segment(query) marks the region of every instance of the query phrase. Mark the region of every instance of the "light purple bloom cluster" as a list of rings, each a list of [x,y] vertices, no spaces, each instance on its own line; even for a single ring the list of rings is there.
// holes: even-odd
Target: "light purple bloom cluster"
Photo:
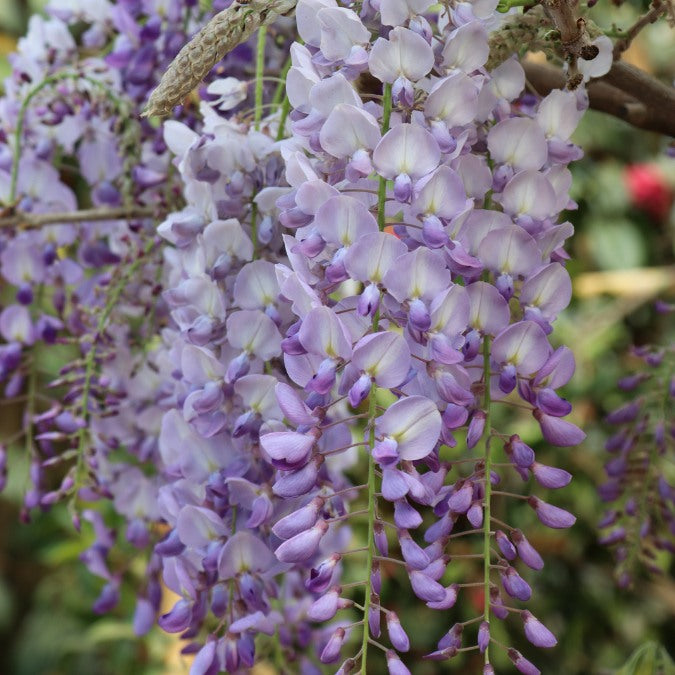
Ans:
[[[165,311],[158,305],[161,258],[153,242],[155,235],[151,215],[176,209],[184,199],[170,180],[170,157],[161,129],[137,118],[152,89],[185,40],[211,16],[193,0],[76,1],[53,0],[47,6],[48,17],[32,16],[27,35],[19,41],[18,52],[11,56],[12,69],[0,105],[0,201],[6,208],[2,215],[18,212],[28,218],[45,214],[63,214],[65,220],[36,229],[4,228],[0,236],[0,274],[16,291],[15,301],[1,308],[0,381],[8,398],[42,387],[35,352],[56,342],[73,345],[69,362],[52,385],[55,396],[51,408],[38,414],[33,401],[29,401],[25,434],[36,470],[31,473],[32,487],[27,496],[25,516],[37,505],[45,507],[89,482],[81,460],[56,492],[45,493],[47,482],[39,464],[72,460],[67,445],[81,452],[90,417],[117,415],[120,399],[129,397],[127,375],[140,368],[145,374],[146,350],[140,351],[133,344],[151,340]],[[228,58],[229,71],[244,76],[253,73],[251,46],[244,45]],[[175,111],[190,127],[202,124],[193,105]],[[129,446],[121,430],[106,437],[109,447]],[[92,219],[72,222],[68,215],[92,205]],[[279,61],[280,49],[270,49],[272,61]],[[143,408],[147,404],[142,397],[130,404]],[[213,2],[213,12],[229,3]],[[96,51],[107,52],[104,58],[90,55]],[[115,372],[112,362],[123,367]]]
[[[605,464],[607,480],[598,487],[601,500],[610,504],[598,524],[601,530],[600,543],[614,548],[617,583],[624,588],[632,585],[640,568],[655,574],[662,574],[664,569],[658,559],[662,552],[675,553],[675,490],[672,477],[674,427],[671,413],[675,396],[675,379],[673,369],[675,352],[672,347],[643,346],[633,348],[632,354],[638,361],[636,372],[619,379],[618,389],[630,393],[631,399],[610,412],[606,417],[606,422],[616,428],[604,446],[610,456]]]
[[[31,458],[30,485],[25,494],[23,518],[62,499],[89,502],[110,498],[117,512],[129,521],[124,537],[138,549],[147,549],[154,538],[151,527],[162,519],[156,493],[162,482],[153,467],[162,463],[157,447],[162,411],[157,404],[174,392],[166,352],[152,341],[167,313],[160,297],[163,265],[152,216],[174,210],[184,203],[182,191],[171,178],[171,157],[161,129],[138,117],[158,79],[187,38],[227,2],[215,2],[208,13],[192,0],[51,1],[47,7],[48,17],[32,16],[27,36],[20,40],[0,104],[0,202],[5,207],[2,216],[18,213],[27,219],[47,214],[63,214],[63,221],[33,229],[5,227],[0,235],[0,274],[16,291],[16,300],[0,308],[0,377],[7,399],[26,395],[24,445]],[[126,563],[118,558],[117,569],[109,569],[108,553],[116,544],[116,536],[91,508],[81,515],[94,524],[95,542],[83,557],[89,569],[107,582],[95,610],[104,612],[116,604]],[[158,557],[149,557],[148,582],[142,590],[137,631],[144,632],[151,626],[160,603]],[[43,382],[41,349],[60,342],[66,362],[55,382]],[[251,45],[244,45],[226,58],[229,72],[249,79],[254,70]],[[175,112],[190,127],[202,126],[195,106],[186,105]],[[270,48],[270,69],[279,68],[281,48]],[[92,220],[68,217],[91,205]],[[1,485],[6,481],[6,461],[3,447]],[[105,58],[90,55],[105,51]]]
[[[570,223],[555,224],[558,213],[569,206],[570,173],[564,165],[581,153],[568,139],[583,111],[584,101],[572,93],[555,91],[532,109],[517,105],[525,81],[521,66],[512,59],[490,74],[485,71],[488,31],[496,19],[465,3],[448,13],[424,14],[425,3],[371,3],[358,14],[335,3],[304,0],[298,5],[298,29],[304,44],[293,44],[287,90],[292,105],[291,138],[282,145],[291,192],[278,200],[281,223],[295,232],[284,237],[289,266],[276,266],[281,292],[297,318],[282,343],[286,372],[312,403],[324,409],[344,399],[359,412],[368,403],[365,439],[377,488],[369,477],[369,500],[381,490],[382,504],[369,506],[369,525],[377,550],[368,542],[364,612],[368,613],[360,659],[365,662],[368,637],[380,635],[380,615],[392,616],[379,599],[381,566],[395,538],[415,594],[431,608],[448,609],[455,604],[462,585],[442,583],[453,552],[453,536],[476,534],[486,557],[484,616],[452,627],[429,658],[445,660],[464,648],[463,628],[482,618],[478,647],[488,655],[490,621],[520,610],[504,607],[500,586],[510,597],[527,601],[532,591],[512,565],[517,559],[537,570],[544,564],[522,532],[491,518],[491,502],[511,495],[497,489],[502,479],[492,462],[500,438],[512,471],[551,490],[568,485],[570,473],[537,462],[534,451],[515,434],[505,436],[490,427],[491,402],[520,400],[539,423],[546,442],[563,447],[577,444],[585,435],[565,418],[571,407],[556,391],[568,381],[575,367],[570,349],[549,344],[552,322],[569,301],[571,289],[562,243],[573,232]],[[301,444],[296,430],[260,437],[296,476],[315,475],[314,462],[323,455],[316,428]],[[572,526],[575,516],[534,496],[524,498],[543,524],[557,529]],[[536,646],[551,647],[556,639],[533,617],[524,611],[525,634]],[[352,84],[365,72],[382,84],[382,96],[362,94]],[[422,525],[425,506],[438,518],[419,538],[411,534]],[[451,461],[458,437],[465,438],[469,455]],[[407,639],[397,638],[398,629],[389,634],[394,651],[407,651]],[[380,514],[386,501],[393,506],[393,523]],[[485,454],[471,458],[480,440],[485,442]],[[484,547],[494,536],[499,550]],[[303,485],[309,499],[314,483]],[[285,560],[285,544],[276,553]],[[324,663],[338,657],[332,650]]]
[[[534,416],[547,443],[564,448],[579,443],[585,434],[565,418],[572,409],[559,392],[575,371],[571,350],[549,343],[553,322],[571,299],[563,245],[574,229],[557,217],[570,206],[568,164],[582,153],[569,139],[586,105],[583,92],[554,91],[536,104],[522,97],[526,75],[515,57],[488,73],[488,34],[501,21],[495,3],[462,3],[432,11],[426,0],[369,0],[357,5],[329,0],[300,0],[295,10],[299,41],[291,45],[285,105],[273,100],[252,116],[239,105],[248,86],[235,77],[212,83],[213,104],[201,103],[199,125],[190,116],[167,122],[160,132],[143,122],[133,199],[173,207],[158,229],[166,243],[161,268],[147,267],[144,282],[124,288],[128,278],[108,275],[118,291],[122,316],[150,314],[160,288],[171,321],[145,349],[132,349],[128,329],[116,323],[101,335],[102,347],[88,341],[69,381],[76,402],[83,387],[96,392],[82,409],[55,407],[41,419],[89,441],[63,494],[75,484],[82,498],[109,497],[128,523],[125,537],[139,549],[152,549],[133,622],[138,634],[148,631],[159,609],[160,580],[180,597],[169,612],[159,617],[159,626],[188,640],[184,652],[196,654],[190,675],[246,672],[268,648],[310,675],[319,663],[336,663],[340,674],[372,668],[371,645],[381,649],[390,674],[410,673],[400,656],[411,649],[404,623],[382,597],[382,576],[391,564],[404,568],[414,594],[431,609],[450,610],[469,586],[482,586],[483,612],[449,627],[428,659],[443,661],[467,650],[484,654],[484,673],[492,673],[492,622],[516,615],[529,642],[552,648],[557,639],[530,611],[512,606],[531,597],[522,567],[538,570],[545,564],[522,530],[496,519],[492,505],[515,498],[548,528],[570,528],[576,517],[536,495],[510,492],[510,484],[531,480],[543,489],[562,489],[572,478],[567,471],[538,462],[534,449],[517,434],[518,410]],[[124,74],[122,90],[137,103],[143,100],[174,35],[141,1],[104,4],[117,18],[112,61]],[[89,569],[106,581],[96,611],[108,610],[117,601],[122,574],[108,567],[115,536],[94,510],[86,511],[97,538],[84,557]],[[6,376],[12,376],[33,326],[30,311],[18,304],[0,314]],[[352,547],[350,522],[357,517],[368,524],[365,547]],[[344,560],[362,560],[360,581],[342,583]],[[493,410],[498,403],[515,412],[505,429],[494,429]],[[16,280],[35,267],[35,246],[28,240]],[[516,650],[506,654],[523,674],[540,672]],[[102,160],[101,134],[87,155],[105,171],[115,164]],[[473,576],[450,584],[453,560],[461,560]],[[91,40],[105,39],[108,22],[91,17]],[[110,250],[111,231],[88,228],[87,235]],[[162,19],[183,16],[170,1]],[[111,185],[125,173],[120,166],[115,176],[95,174]],[[158,524],[166,536],[157,543],[150,532]],[[91,353],[96,375],[81,368]],[[165,183],[175,168],[183,185]],[[85,471],[94,481],[86,489],[78,482]],[[122,254],[133,265],[128,234]],[[113,263],[100,247],[101,267]],[[390,647],[378,642],[385,627]],[[169,170],[166,148],[176,157]],[[72,146],[84,153],[79,135]]]

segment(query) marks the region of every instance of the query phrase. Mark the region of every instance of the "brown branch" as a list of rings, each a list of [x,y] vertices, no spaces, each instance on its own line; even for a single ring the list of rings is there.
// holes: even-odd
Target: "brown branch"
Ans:
[[[592,60],[598,53],[597,47],[592,44],[586,25],[586,21],[581,16],[577,16],[577,2],[573,0],[541,0],[541,4],[546,14],[560,34],[560,38],[564,56],[568,57],[572,74],[576,73],[576,62],[579,57],[587,60]]]
[[[34,213],[19,212],[7,217],[0,218],[0,228],[11,227],[17,227],[21,229],[34,229],[53,224],[62,223],[76,223],[90,221],[119,220],[131,220],[144,218],[157,217],[161,215],[156,207],[121,207],[117,208],[105,208],[86,209],[70,212],[32,214]]]
[[[657,116],[669,119],[671,123],[670,129],[675,121],[675,89],[653,78],[643,71],[622,61],[618,61],[613,64],[609,72],[600,79],[609,84],[620,89],[639,101]],[[675,135],[671,130],[668,135]]]
[[[620,59],[622,53],[628,49],[635,38],[642,29],[649,24],[653,23],[667,10],[667,0],[652,0],[649,11],[637,19],[634,25],[629,28],[621,38],[615,43],[613,51],[613,56],[615,60]]]
[[[626,64],[616,62],[608,74],[599,80],[592,81],[587,85],[590,107],[618,118],[636,127],[675,137],[675,117],[672,113],[675,97],[675,92],[637,69],[630,67],[630,77],[626,77]],[[525,61],[523,65],[527,80],[540,95],[544,96],[554,89],[559,89],[565,86],[566,78],[563,72],[552,66]],[[648,97],[635,95],[636,88],[633,79],[639,82],[638,90],[642,93],[648,90]]]

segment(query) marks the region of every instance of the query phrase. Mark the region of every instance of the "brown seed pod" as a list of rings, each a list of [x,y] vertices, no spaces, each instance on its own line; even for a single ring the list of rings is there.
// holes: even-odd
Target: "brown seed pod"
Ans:
[[[204,79],[213,66],[238,45],[245,41],[262,26],[272,23],[281,15],[292,12],[298,0],[239,0],[226,9],[215,15],[181,50],[162,77],[160,83],[152,93],[142,116],[168,116],[174,107],[183,101],[186,96]]]

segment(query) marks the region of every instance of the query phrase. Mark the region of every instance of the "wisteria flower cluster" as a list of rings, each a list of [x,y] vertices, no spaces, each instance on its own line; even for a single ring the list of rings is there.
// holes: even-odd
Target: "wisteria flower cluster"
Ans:
[[[502,520],[506,502],[519,502],[527,513],[521,520],[563,530],[576,521],[546,493],[569,485],[571,474],[541,461],[517,432],[518,415],[532,415],[548,445],[569,448],[585,438],[560,391],[575,372],[572,352],[550,341],[554,321],[572,297],[564,247],[574,228],[558,216],[571,207],[569,163],[582,155],[569,139],[588,104],[584,90],[554,90],[542,99],[525,93],[525,71],[515,57],[488,71],[489,33],[502,21],[495,2],[432,6],[427,0],[299,0],[294,13],[298,35],[285,68],[259,33],[254,91],[235,58],[227,79],[212,82],[197,114],[188,106],[161,127],[125,120],[116,101],[97,102],[118,112],[98,116],[88,94],[73,108],[80,87],[64,77],[59,100],[18,113],[33,56],[15,67],[16,88],[2,104],[24,117],[31,135],[21,159],[33,167],[12,172],[9,138],[4,162],[5,202],[29,213],[76,209],[76,198],[53,165],[69,130],[64,155],[76,154],[95,206],[122,207],[128,194],[136,204],[169,211],[158,227],[163,256],[146,265],[158,247],[144,217],[78,229],[69,224],[19,234],[2,249],[2,274],[18,288],[17,301],[0,314],[2,376],[11,383],[25,374],[24,348],[68,328],[81,353],[63,372],[66,400],[29,419],[44,455],[75,460],[59,489],[45,494],[40,487],[46,462],[36,454],[27,508],[73,494],[90,505],[80,515],[92,524],[96,540],[83,557],[90,570],[106,582],[95,609],[103,613],[117,604],[123,574],[108,556],[119,540],[94,505],[107,498],[127,523],[123,538],[148,558],[139,589],[133,628],[143,635],[155,623],[185,640],[184,654],[195,654],[190,675],[247,672],[262,657],[290,663],[294,672],[321,673],[320,664],[336,664],[336,673],[373,672],[379,650],[391,675],[409,674],[407,621],[390,608],[386,579],[400,567],[419,601],[448,620],[428,660],[459,659],[493,673],[499,650],[525,675],[540,672],[527,657],[495,638],[497,622],[516,622],[534,647],[554,648],[557,637],[523,605],[533,594],[524,569],[540,570],[545,563],[523,530]],[[90,21],[85,44],[114,47],[104,63],[82,62],[86,82],[107,77],[128,111],[143,106],[162,66],[177,51],[186,33],[177,24],[203,18],[194,2],[101,2],[102,7],[52,1],[53,18],[32,28],[61,34],[64,64],[76,49],[64,20]],[[44,306],[43,288],[68,289],[38,338],[33,313]],[[452,607],[478,590],[480,609],[469,619],[454,622]],[[158,616],[163,584],[178,596],[172,610]],[[123,165],[130,154],[116,145],[123,127],[135,149],[133,167]],[[268,69],[286,77],[281,89],[263,86]],[[46,189],[30,194],[27,176],[44,175]],[[503,428],[495,428],[497,405],[514,412]],[[38,81],[56,68],[47,49]],[[355,546],[353,531],[365,524],[366,540]],[[73,453],[55,454],[74,438]],[[61,252],[71,245],[79,264]],[[360,570],[353,582],[342,573]]]
[[[497,19],[469,5],[425,15],[423,3],[363,7],[360,14],[336,3],[301,1],[295,11],[301,43],[292,45],[286,90],[291,110],[285,129],[282,111],[251,125],[204,110],[205,126],[201,137],[173,121],[165,124],[165,140],[177,156],[189,206],[165,220],[159,231],[175,248],[167,250],[167,298],[175,326],[163,333],[176,383],[172,407],[164,413],[158,444],[168,482],[159,489],[160,510],[172,531],[156,548],[167,584],[182,597],[159,625],[196,639],[211,611],[221,620],[199,649],[193,672],[230,671],[252,663],[253,634],[276,634],[286,658],[298,658],[310,643],[322,663],[342,662],[339,673],[367,667],[369,646],[382,647],[390,673],[408,672],[400,656],[410,648],[403,624],[381,596],[382,575],[392,562],[404,566],[415,595],[432,609],[449,610],[468,586],[481,585],[484,610],[473,619],[450,626],[429,658],[444,660],[468,649],[484,652],[485,672],[492,672],[490,623],[519,615],[528,640],[541,647],[554,647],[557,638],[529,611],[507,605],[506,597],[526,602],[532,591],[518,571],[519,563],[538,570],[544,563],[523,532],[494,517],[494,502],[520,498],[547,527],[569,528],[575,516],[535,495],[516,495],[500,489],[506,470],[553,490],[569,484],[568,472],[541,464],[520,436],[491,428],[491,407],[498,401],[528,407],[549,443],[563,447],[579,443],[584,434],[565,418],[571,407],[557,392],[575,369],[570,350],[548,343],[554,317],[568,304],[571,290],[562,245],[573,229],[555,218],[569,204],[567,163],[581,154],[568,140],[586,104],[581,95],[557,90],[539,103],[521,100],[525,74],[514,59],[487,73],[488,31]],[[465,583],[444,584],[447,569],[463,558],[481,560],[476,576]],[[340,579],[344,558],[363,556],[363,580],[343,585]],[[350,549],[349,520],[367,521],[366,548]],[[520,672],[539,672],[521,653],[505,648]],[[344,610],[361,612],[362,620],[334,619]],[[383,618],[390,646],[379,643]],[[474,538],[476,553],[467,553],[463,542]]]
[[[184,199],[171,179],[170,157],[161,128],[138,119],[149,95],[185,40],[211,15],[192,2],[67,2],[55,0],[47,5],[48,19],[35,15],[12,60],[12,71],[0,103],[0,199],[4,205],[0,265],[3,280],[15,288],[15,297],[1,309],[0,332],[6,343],[0,350],[0,377],[9,400],[27,390],[25,444],[34,464],[24,512],[74,494],[87,480],[86,462],[80,457],[57,491],[47,494],[46,464],[72,460],[73,451],[82,456],[89,437],[89,417],[109,416],[128,392],[118,376],[101,377],[102,364],[123,355],[124,373],[142,367],[147,353],[133,346],[151,340],[165,311],[160,301],[161,263],[153,217],[181,206]],[[55,394],[48,410],[39,410],[32,393],[42,386],[40,347],[56,343],[72,345],[71,361],[52,385]],[[245,44],[228,57],[228,70],[244,79],[253,73],[252,50]],[[183,105],[175,114],[193,128],[202,124],[194,105]],[[270,49],[271,73],[281,49]],[[212,99],[218,95],[204,88],[203,95]],[[214,3],[213,12],[228,4]],[[90,54],[105,51],[104,59]]]
[[[634,347],[632,353],[640,366],[635,373],[624,376],[618,382],[619,390],[630,393],[630,400],[608,414],[605,421],[615,429],[604,446],[609,456],[604,468],[608,479],[599,488],[600,498],[610,506],[606,509],[599,524],[601,530],[600,543],[614,548],[617,582],[622,587],[632,586],[640,567],[657,575],[663,573],[663,557],[675,552],[675,488],[673,484],[673,443],[675,431],[672,425],[672,402],[675,395],[675,380],[673,368],[673,346],[665,347],[648,346]],[[674,309],[662,302],[665,313]]]

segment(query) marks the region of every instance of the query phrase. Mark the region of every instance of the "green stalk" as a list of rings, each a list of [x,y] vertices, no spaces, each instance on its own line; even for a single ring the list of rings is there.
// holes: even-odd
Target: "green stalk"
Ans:
[[[264,25],[258,31],[256,55],[255,90],[254,125],[256,131],[260,130],[261,123],[263,112],[263,93],[265,57],[265,51],[267,30]],[[251,235],[253,246],[253,260],[257,259],[258,255],[258,208],[255,201],[256,193],[252,194],[251,209]]]
[[[483,530],[484,534],[483,541],[484,575],[483,581],[484,589],[484,606],[483,619],[489,626],[490,618],[490,567],[491,545],[491,497],[492,487],[490,482],[492,461],[490,446],[491,436],[491,410],[490,375],[490,337],[486,334],[483,340],[483,376],[485,388],[483,406],[486,416],[484,433],[485,443],[484,461],[485,465],[485,498]],[[489,664],[489,644],[485,651],[485,663]]]
[[[111,93],[107,87],[100,82],[79,73],[69,72],[62,72],[47,77],[30,90],[23,102],[19,111],[14,137],[13,157],[10,182],[10,187],[7,205],[12,206],[16,198],[17,183],[21,144],[27,111],[34,97],[46,87],[66,79],[73,79],[86,82],[100,89],[114,104],[118,109],[121,105],[121,101]]]
[[[368,531],[367,537],[368,545],[366,567],[366,575],[364,591],[364,613],[361,662],[361,675],[367,675],[367,655],[369,640],[369,626],[368,619],[371,597],[371,588],[370,579],[372,571],[374,552],[375,498],[376,487],[375,474],[375,463],[372,452],[375,442],[375,429],[376,403],[375,388],[370,392],[369,411],[369,422],[370,426],[368,452]]]
[[[256,194],[254,194],[252,198],[251,219],[251,237],[253,245],[253,250],[252,259],[255,260],[258,258],[258,206],[255,200]]]
[[[155,246],[155,242],[152,238],[146,245],[141,254],[136,256],[135,260],[129,265],[111,290],[104,308],[97,323],[93,341],[84,359],[85,372],[82,393],[82,410],[81,417],[84,423],[78,433],[77,461],[76,465],[74,483],[72,490],[73,495],[77,495],[83,479],[85,449],[87,442],[87,431],[89,427],[89,401],[91,394],[92,380],[96,363],[96,341],[106,328],[110,315],[118,303],[122,293],[129,281],[144,262],[147,256]]]
[[[279,141],[283,139],[284,135],[286,121],[291,107],[290,102],[287,95],[285,96],[282,104],[279,125],[275,141]]]
[[[392,108],[392,85],[387,82],[384,86],[383,97],[383,113],[381,129],[383,136],[389,129]],[[384,230],[386,219],[385,210],[387,183],[386,178],[380,176],[379,180],[378,197],[378,210],[377,217],[379,229]]]
[[[285,96],[285,84],[288,73],[292,65],[291,59],[289,56],[280,73],[280,81],[275,90],[272,100],[272,105],[279,106],[282,102]]]
[[[367,675],[367,656],[369,640],[369,627],[368,618],[371,596],[371,586],[370,581],[374,556],[375,494],[376,490],[375,469],[375,463],[372,453],[375,443],[376,391],[374,386],[370,393],[368,415],[370,428],[368,450],[368,540],[365,587],[364,592],[364,609],[363,632],[361,652],[361,675]],[[387,182],[385,177],[380,177],[379,181],[377,218],[379,229],[383,230],[386,222],[385,209]],[[384,87],[383,96],[383,113],[381,129],[383,135],[388,131],[390,122],[392,107],[391,84],[386,83]],[[373,333],[379,329],[379,309],[373,317]]]
[[[256,56],[255,94],[255,114],[254,119],[255,129],[259,131],[262,118],[263,106],[263,87],[264,65],[267,28],[263,25],[258,32]]]

